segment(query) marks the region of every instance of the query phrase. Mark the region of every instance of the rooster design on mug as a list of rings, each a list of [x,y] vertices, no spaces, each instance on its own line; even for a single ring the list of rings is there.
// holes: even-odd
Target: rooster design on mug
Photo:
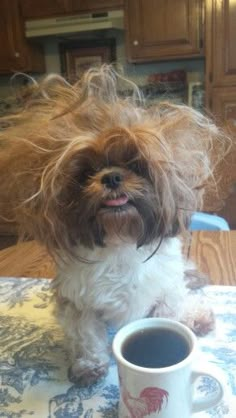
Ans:
[[[142,390],[138,398],[131,395],[129,391],[127,391],[123,386],[122,393],[123,400],[130,414],[130,418],[143,418],[153,413],[159,413],[163,408],[167,406],[168,402],[169,393],[165,390],[160,388],[154,387],[148,387]]]

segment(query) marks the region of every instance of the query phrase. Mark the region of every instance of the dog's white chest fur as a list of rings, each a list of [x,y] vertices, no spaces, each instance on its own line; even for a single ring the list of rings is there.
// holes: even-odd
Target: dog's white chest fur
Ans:
[[[181,304],[186,293],[183,279],[184,273],[184,263],[182,258],[180,241],[176,238],[169,238],[164,241],[154,256],[145,262],[155,247],[146,247],[137,250],[134,245],[128,244],[103,248],[98,247],[92,251],[81,247],[77,250],[81,256],[94,262],[86,263],[75,261],[60,268],[57,280],[58,291],[60,296],[72,302],[79,311],[93,310],[105,320],[119,326],[131,320],[147,315],[153,306],[159,306],[160,314],[166,314],[171,315],[171,309],[175,308],[174,317]]]

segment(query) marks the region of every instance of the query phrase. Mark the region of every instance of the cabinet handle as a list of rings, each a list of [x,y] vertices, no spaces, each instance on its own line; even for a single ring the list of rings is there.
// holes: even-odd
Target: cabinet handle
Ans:
[[[134,40],[133,43],[134,46],[138,46],[139,44],[138,40]]]
[[[15,58],[19,58],[20,57],[20,53],[19,52],[15,52],[14,56],[15,54]]]

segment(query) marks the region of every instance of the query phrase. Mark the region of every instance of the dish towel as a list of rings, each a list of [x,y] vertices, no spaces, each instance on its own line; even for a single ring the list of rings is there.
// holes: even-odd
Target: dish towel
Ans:
[[[70,382],[67,377],[69,362],[66,350],[63,344],[63,334],[53,315],[53,302],[50,288],[51,280],[46,279],[12,278],[0,278],[0,417],[9,418],[33,417],[38,418],[117,418],[119,391],[118,386],[117,367],[112,357],[108,375],[93,385],[86,388]],[[205,412],[194,414],[195,418],[236,418],[236,288],[225,286],[209,286],[203,289],[216,313],[216,330],[206,337],[199,339],[199,346],[204,359],[218,366],[223,374],[226,387],[226,394],[223,401],[217,406]],[[207,378],[201,378],[197,384],[197,396],[203,396],[215,389],[214,381]],[[114,330],[108,330],[111,341],[114,335]]]

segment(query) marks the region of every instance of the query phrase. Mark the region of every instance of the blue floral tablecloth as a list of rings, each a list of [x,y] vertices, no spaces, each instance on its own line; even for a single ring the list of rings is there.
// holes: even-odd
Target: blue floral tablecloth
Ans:
[[[69,362],[63,343],[63,336],[60,328],[53,317],[53,305],[50,288],[51,281],[47,279],[32,279],[0,278],[0,417],[7,418],[35,417],[40,418],[117,418],[117,410],[119,393],[116,364],[112,358],[108,375],[92,386],[87,388],[82,388],[68,381],[67,374]],[[210,335],[199,340],[200,349],[205,358],[219,367],[223,373],[227,390],[224,400],[216,407],[206,412],[192,415],[197,418],[236,418],[236,287],[210,286],[203,290],[207,295],[216,312],[216,330]],[[211,381],[206,378],[200,381],[198,385],[198,391],[203,394],[214,389]],[[114,333],[110,331],[111,340]]]

